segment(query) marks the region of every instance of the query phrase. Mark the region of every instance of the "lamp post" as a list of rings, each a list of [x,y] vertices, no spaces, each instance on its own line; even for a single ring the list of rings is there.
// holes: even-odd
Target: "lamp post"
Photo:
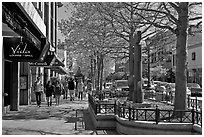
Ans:
[[[150,43],[151,41],[148,37],[145,41],[147,47],[148,61],[148,65],[147,63],[148,67],[148,85],[147,83],[148,90],[150,87]]]

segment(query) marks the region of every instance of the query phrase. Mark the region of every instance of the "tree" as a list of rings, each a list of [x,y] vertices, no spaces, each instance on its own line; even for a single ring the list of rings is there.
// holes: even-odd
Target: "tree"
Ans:
[[[142,20],[142,18],[135,14],[136,10],[137,9],[133,9],[139,5],[139,3],[132,3],[134,2],[126,3],[117,2],[115,3],[95,3],[98,8],[98,10],[105,19],[106,20],[111,24],[112,28],[113,31],[115,35],[125,40],[128,44],[126,48],[128,49],[127,51],[129,59],[129,70],[130,74],[129,79],[129,88],[130,90],[129,95],[129,99],[134,101],[135,102],[132,97],[133,97],[133,94],[136,94],[134,90],[134,82],[133,84],[134,78],[133,79],[134,72],[134,61],[133,56],[134,47],[136,44],[136,34],[137,30],[142,30],[143,38],[143,39],[148,36],[156,32],[155,30],[150,31],[149,30],[147,34],[147,30],[151,27],[151,24],[142,24],[137,22],[138,20]],[[139,14],[143,14],[143,11],[139,11],[138,15]]]
[[[72,16],[69,20],[63,20],[59,23],[60,29],[63,34],[67,36],[67,41],[69,41],[69,48],[73,50],[74,50],[75,54],[83,54],[84,57],[89,57],[91,61],[90,62],[90,67],[91,65],[90,72],[88,73],[92,73],[94,74],[87,74],[94,77],[97,77],[96,83],[96,87],[100,87],[101,90],[102,88],[103,76],[104,65],[104,61],[105,57],[109,57],[112,53],[116,54],[119,52],[123,53],[124,48],[121,48],[121,45],[124,45],[124,41],[113,35],[111,31],[110,30],[110,26],[96,10],[94,7],[93,3],[72,3],[75,9]],[[82,60],[81,56],[80,60]],[[79,59],[78,61],[79,64]]]
[[[166,3],[162,2],[164,3],[143,3],[138,8],[138,6],[134,8],[140,11],[145,11],[146,14],[139,14],[136,12],[134,13],[144,19],[141,23],[146,24],[151,24],[157,28],[159,28],[169,30],[176,35],[177,40],[176,43],[176,87],[175,100],[175,104],[174,109],[177,110],[185,110],[186,108],[186,64],[187,54],[186,49],[187,51],[187,43],[186,45],[187,37],[187,33],[189,28],[190,30],[190,26],[197,26],[196,24],[201,24],[202,15],[200,7],[203,3],[198,3],[178,2],[174,3],[170,2]],[[194,25],[191,25],[191,23],[194,23]],[[195,9],[196,6],[196,11]]]

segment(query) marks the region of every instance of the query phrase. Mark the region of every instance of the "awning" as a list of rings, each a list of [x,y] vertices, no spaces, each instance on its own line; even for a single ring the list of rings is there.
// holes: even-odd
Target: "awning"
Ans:
[[[55,53],[53,52],[48,51],[45,56],[45,59],[42,61],[34,62],[30,62],[30,66],[43,67],[50,69],[53,67],[61,66],[64,67],[64,64],[63,63]]]
[[[52,61],[50,65],[53,66],[60,66],[64,67],[65,65],[64,64],[59,57],[55,54],[55,60]]]
[[[50,69],[58,73],[64,75],[69,73],[62,67],[60,66],[52,66]]]
[[[55,55],[54,52],[52,52],[48,51],[48,53],[47,51],[45,57],[43,61],[34,62],[30,62],[30,66],[41,67],[50,67],[51,65],[51,61],[52,63],[55,59]]]
[[[2,36],[16,36],[17,37],[21,35],[18,34],[8,27],[8,25],[2,22]]]

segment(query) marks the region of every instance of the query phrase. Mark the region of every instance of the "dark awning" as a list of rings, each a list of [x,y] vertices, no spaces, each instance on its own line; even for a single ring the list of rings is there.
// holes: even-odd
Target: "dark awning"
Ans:
[[[60,66],[52,66],[50,69],[58,73],[64,75],[69,73],[62,67]]]
[[[65,65],[64,64],[59,57],[55,54],[55,61],[54,59],[51,63],[51,66],[60,66],[64,67]]]
[[[40,62],[42,61],[36,62],[30,62],[30,66],[34,66],[45,67],[51,66],[51,61],[52,63],[55,59],[55,55],[50,53],[50,52],[49,50],[46,54],[44,61]]]
[[[8,25],[2,22],[2,36],[13,36],[17,37],[21,35],[18,34],[8,27]]]

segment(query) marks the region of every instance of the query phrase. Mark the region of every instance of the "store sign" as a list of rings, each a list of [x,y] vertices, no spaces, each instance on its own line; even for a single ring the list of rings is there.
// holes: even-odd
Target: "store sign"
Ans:
[[[39,56],[40,58],[40,53],[41,53],[39,49],[29,41],[24,38],[20,37],[5,37],[3,38],[4,54],[5,58],[9,60],[18,61],[23,61],[21,62],[32,60],[38,60]]]
[[[46,62],[30,62],[30,66],[48,66],[48,63]]]
[[[19,56],[26,56],[33,57],[33,54],[32,56],[31,51],[26,47],[28,46],[27,43],[19,42],[21,43],[17,44],[17,46],[10,47],[12,51],[12,53],[8,56],[12,57]]]
[[[30,62],[30,66],[39,66],[43,67],[53,65],[51,63],[54,59],[55,61],[54,55],[47,55],[44,60],[44,62]]]

